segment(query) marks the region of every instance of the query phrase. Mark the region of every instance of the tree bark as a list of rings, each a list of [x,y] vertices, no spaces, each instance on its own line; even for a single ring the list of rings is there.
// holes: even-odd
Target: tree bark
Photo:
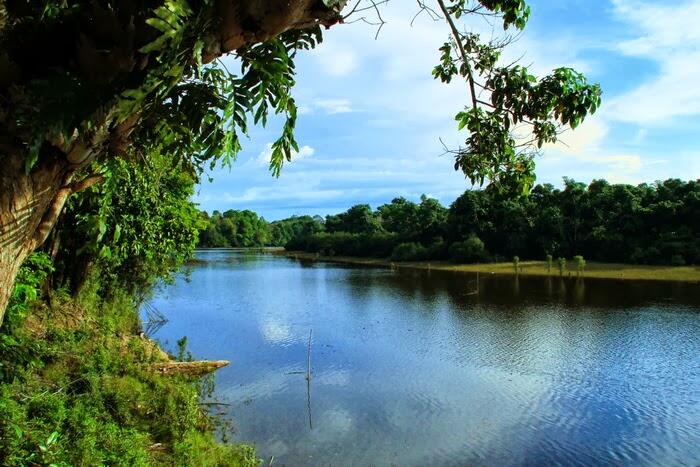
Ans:
[[[64,203],[70,193],[70,189],[66,187],[72,175],[72,171],[66,159],[58,154],[51,154],[43,158],[29,174],[25,173],[24,165],[25,155],[11,149],[0,153],[0,325],[4,317],[5,310],[11,295],[15,278],[21,265],[28,255],[44,242]]]

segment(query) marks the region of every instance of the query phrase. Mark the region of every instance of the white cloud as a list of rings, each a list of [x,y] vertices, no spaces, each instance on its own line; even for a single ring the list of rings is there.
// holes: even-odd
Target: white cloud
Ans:
[[[355,110],[350,100],[345,98],[319,98],[305,99],[301,98],[302,103],[298,107],[298,115],[302,116],[314,114],[317,110],[327,115],[344,114],[354,112]]]
[[[606,122],[601,117],[595,116],[588,119],[574,131],[570,131],[561,135],[559,142],[545,147],[545,154],[540,164],[560,175],[565,175],[560,167],[571,167],[573,162],[576,176],[593,174],[591,178],[604,178],[613,183],[637,183],[644,175],[646,170],[653,166],[666,163],[666,160],[654,159],[637,154],[609,148],[606,138],[609,132],[609,128]]]
[[[646,128],[641,128],[639,129],[638,129],[632,142],[636,145],[640,145],[646,141],[648,134],[648,129]]]
[[[584,121],[584,123],[575,130],[568,131],[562,134],[556,144],[548,144],[545,149],[554,148],[559,152],[567,154],[578,154],[593,151],[599,151],[603,142],[609,131],[607,125],[600,117],[594,116]]]
[[[313,106],[322,110],[328,114],[348,113],[353,111],[351,102],[347,99],[317,99],[313,101]]]
[[[343,190],[329,190],[305,189],[295,184],[296,191],[287,191],[287,189],[281,189],[278,187],[268,187],[256,186],[247,189],[241,194],[224,193],[223,200],[227,203],[235,205],[246,205],[253,203],[285,201],[289,202],[291,200],[311,202],[311,203],[325,201],[343,195]]]
[[[313,50],[311,53],[315,59],[318,69],[322,70],[325,74],[332,76],[343,76],[351,73],[358,67],[358,55],[350,45],[335,43],[325,44]]]
[[[615,12],[617,16],[638,31],[637,37],[619,43],[616,48],[625,55],[649,59],[658,65],[659,71],[654,77],[628,92],[610,100],[606,105],[606,114],[616,120],[640,124],[670,124],[673,118],[700,114],[700,88],[696,84],[700,71],[700,29],[697,25],[697,19],[700,15],[700,0],[693,0],[674,6],[663,5],[635,0],[614,0]]]

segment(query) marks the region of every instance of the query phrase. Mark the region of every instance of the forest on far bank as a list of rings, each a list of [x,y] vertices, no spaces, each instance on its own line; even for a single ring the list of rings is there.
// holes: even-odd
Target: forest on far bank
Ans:
[[[559,189],[550,184],[536,185],[529,195],[514,199],[491,189],[467,190],[448,207],[442,206],[437,200],[423,196],[417,204],[400,196],[374,210],[368,204],[358,204],[339,214],[326,216],[295,216],[270,223],[250,210],[202,213],[205,220],[199,238],[199,247],[233,247],[278,246],[332,256],[336,255],[390,258],[396,261],[447,260],[458,262],[481,262],[509,260],[516,256],[522,259],[542,259],[547,255],[570,258],[578,254],[595,261],[647,264],[683,265],[700,263],[700,181],[684,181],[677,179],[642,185],[611,184],[604,180],[596,180],[588,185],[564,177],[564,188]]]

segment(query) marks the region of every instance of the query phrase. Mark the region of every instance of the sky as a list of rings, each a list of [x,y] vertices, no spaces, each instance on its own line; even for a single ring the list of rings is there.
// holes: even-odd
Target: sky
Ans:
[[[207,174],[214,179],[199,184],[194,200],[203,210],[252,209],[270,221],[301,214],[323,215],[341,212],[355,204],[366,203],[376,207],[400,196],[416,201],[423,194],[439,199],[446,207],[471,185],[461,172],[454,171],[452,158],[443,154],[443,142],[450,148],[464,142],[467,134],[458,131],[453,116],[463,109],[469,98],[464,82],[456,80],[448,86],[432,78],[431,71],[438,61],[438,50],[449,34],[445,24],[423,15],[410,24],[417,10],[415,1],[392,0],[381,11],[386,23],[375,40],[376,27],[360,23],[338,25],[325,32],[323,43],[314,50],[297,55],[297,84],[293,92],[300,109],[296,134],[300,150],[291,163],[286,163],[278,179],[268,171],[270,144],[279,136],[280,121],[272,121],[267,128],[253,128],[232,168],[218,168]],[[563,135],[559,144],[546,146],[537,160],[537,182],[561,186],[564,175],[585,182],[602,178],[615,183],[644,183],[669,178],[700,179],[700,51],[700,0],[674,2],[638,0],[528,0],[533,12],[523,35],[504,52],[504,63],[518,59],[539,77],[560,66],[574,67],[603,88],[603,106],[579,128]],[[489,38],[494,29],[482,19],[475,18],[468,26]],[[227,57],[227,66],[236,68],[235,58]]]

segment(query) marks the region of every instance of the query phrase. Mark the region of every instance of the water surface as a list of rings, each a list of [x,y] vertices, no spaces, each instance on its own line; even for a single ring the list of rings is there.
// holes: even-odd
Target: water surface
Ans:
[[[700,286],[693,284],[481,276],[477,295],[473,276],[433,271],[396,271],[319,263],[314,264],[262,253],[203,251],[197,257],[203,261],[158,294],[152,302],[170,320],[154,336],[172,350],[177,339],[186,335],[195,358],[232,360],[232,365],[217,372],[214,399],[231,405],[223,406],[235,421],[235,439],[254,443],[261,458],[274,457],[274,465],[529,465],[547,463],[579,464],[700,465]],[[314,333],[311,348],[312,380],[307,393],[307,347],[310,329]]]

